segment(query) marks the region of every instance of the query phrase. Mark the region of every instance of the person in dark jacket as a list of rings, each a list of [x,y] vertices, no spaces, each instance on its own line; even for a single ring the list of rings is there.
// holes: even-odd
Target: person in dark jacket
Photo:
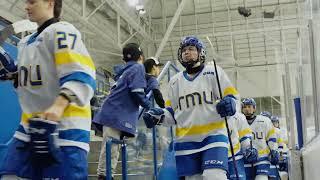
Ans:
[[[165,103],[161,92],[160,89],[159,83],[157,79],[160,73],[160,68],[163,64],[160,63],[156,58],[152,57],[145,59],[144,65],[146,73],[147,89],[146,87],[145,93],[147,94],[151,91],[153,92],[153,96],[155,100],[159,107],[163,108],[165,107]]]
[[[139,110],[139,106],[141,106],[148,110],[152,105],[145,95],[146,83],[144,66],[142,64],[144,58],[141,48],[136,43],[128,43],[123,49],[123,59],[126,63],[125,65],[118,74],[118,79],[111,89],[110,93],[104,102],[100,111],[94,116],[93,122],[103,125],[103,139],[97,172],[99,179],[104,179],[106,175],[106,151],[105,147],[106,141],[110,139],[110,137],[117,139],[123,139],[123,137],[134,137],[136,132],[136,125],[138,120]],[[120,147],[119,145],[113,145],[111,149],[112,161],[111,168],[113,173],[115,173],[117,163],[119,155]]]

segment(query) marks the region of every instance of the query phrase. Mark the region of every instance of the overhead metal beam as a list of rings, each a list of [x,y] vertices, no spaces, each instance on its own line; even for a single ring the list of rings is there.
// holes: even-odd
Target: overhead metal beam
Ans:
[[[181,1],[178,7],[172,20],[171,21],[169,26],[159,46],[155,55],[156,58],[158,58],[163,50],[166,44],[177,21],[178,20],[181,13],[183,9],[186,2],[186,0],[181,0]]]
[[[82,17],[84,17],[85,19],[86,13],[86,0],[82,0]]]
[[[22,20],[23,18],[17,14],[13,13],[12,12],[8,10],[3,8],[2,10],[1,8],[0,15],[0,16],[6,19],[12,21],[10,22],[15,22],[19,20]]]
[[[129,39],[131,39],[138,33],[136,32],[132,34],[127,40],[122,43],[121,42],[121,47],[122,47],[127,43],[131,40]]]
[[[240,34],[255,33],[262,33],[272,31],[277,31],[291,29],[303,28],[301,29],[307,28],[307,26],[301,25],[286,25],[288,26],[277,27],[261,28],[251,29],[251,28],[247,30],[235,30],[231,32],[234,35]],[[202,34],[197,35],[197,37],[202,38],[206,38],[208,35],[209,37],[213,36],[217,37],[222,36],[229,36],[230,34],[230,32],[217,32],[213,34],[212,33]],[[170,40],[174,41],[179,40],[180,40],[180,37],[171,37]],[[154,41],[159,42],[163,40],[157,39]]]
[[[84,19],[87,20],[99,10],[106,2],[106,0],[104,1],[95,9]]]
[[[13,11],[12,10],[16,4],[17,4],[19,0],[15,0],[15,1],[11,6],[9,10],[9,11]]]
[[[299,4],[303,5],[305,2],[305,0],[299,2],[298,3],[294,2],[284,2],[280,4],[282,5],[286,5]],[[280,5],[278,3],[275,3],[271,4],[264,4],[264,7],[276,6]],[[180,17],[192,16],[195,14],[193,13],[185,13]],[[246,6],[246,8],[258,8],[261,6],[259,5],[255,5],[251,6]],[[196,13],[199,15],[209,14],[212,13],[211,10],[210,12],[206,12]],[[214,13],[223,12],[227,11],[224,9],[220,9],[222,10],[215,10]],[[230,8],[230,11],[238,11],[237,7],[235,8]],[[159,17],[154,17],[153,20],[162,19],[162,17],[161,17],[157,16]],[[165,18],[169,19],[174,17],[173,16],[168,16]]]
[[[167,26],[166,13],[166,1],[164,0],[162,0],[160,1],[161,7],[162,12],[161,10],[162,14],[162,32],[165,33],[167,27],[165,26]]]
[[[68,12],[68,13],[72,15],[72,17],[77,17],[80,23],[85,24],[88,28],[97,33],[97,35],[105,39],[106,42],[108,42],[112,43],[117,44],[113,38],[113,37],[108,36],[105,32],[97,27],[97,25],[95,25],[88,21],[80,15],[72,8],[68,6],[63,6],[63,9]],[[118,47],[117,45],[116,47],[120,49],[119,45]]]
[[[120,6],[115,0],[106,0],[106,1],[111,8],[118,13],[119,13],[120,16],[133,28],[140,34],[145,38],[149,40],[149,41],[153,41],[152,37],[149,35],[141,25],[137,23],[135,19],[133,18],[122,8]]]
[[[110,55],[121,57],[124,55],[118,53],[106,51],[100,50],[93,48],[88,48],[88,51],[92,52],[105,54]]]
[[[117,40],[118,46],[121,46],[121,19],[119,13],[117,13]]]
[[[194,8],[194,14],[195,24],[196,34],[198,34],[198,26],[197,13],[196,11],[197,7],[197,2],[196,4],[195,0],[193,0]]]

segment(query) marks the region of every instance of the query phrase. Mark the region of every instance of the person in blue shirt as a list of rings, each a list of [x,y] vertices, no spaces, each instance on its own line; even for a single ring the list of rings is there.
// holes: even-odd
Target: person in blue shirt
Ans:
[[[111,137],[117,139],[123,139],[123,137],[134,137],[135,135],[139,111],[139,105],[147,109],[151,108],[151,103],[147,98],[145,94],[146,83],[144,66],[142,65],[143,59],[143,53],[138,44],[130,43],[123,48],[123,59],[126,63],[125,65],[118,74],[119,78],[118,79],[111,89],[110,95],[106,99],[103,104],[101,109],[93,119],[94,122],[103,125],[103,138],[97,173],[100,179],[106,178],[106,166],[105,157],[106,153],[105,146],[107,140]],[[119,155],[120,147],[114,144],[111,149],[111,159],[112,163],[111,166],[112,172],[114,175]]]
[[[161,92],[160,89],[159,83],[157,79],[160,73],[160,66],[164,65],[162,64],[154,57],[150,57],[145,60],[144,65],[146,73],[147,88],[145,89],[145,93],[148,94],[151,90],[153,93],[153,95],[154,99],[159,107],[163,108],[165,107],[165,103]]]

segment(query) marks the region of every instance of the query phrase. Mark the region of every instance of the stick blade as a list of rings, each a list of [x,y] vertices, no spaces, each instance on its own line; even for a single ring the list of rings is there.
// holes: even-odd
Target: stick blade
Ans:
[[[8,37],[14,34],[14,29],[12,25],[10,25],[6,27],[0,31],[0,45],[2,45]]]
[[[0,45],[2,45],[5,41],[7,39],[12,35],[27,31],[33,31],[37,29],[37,24],[25,19],[26,20],[21,20],[7,26],[1,30],[0,31]]]

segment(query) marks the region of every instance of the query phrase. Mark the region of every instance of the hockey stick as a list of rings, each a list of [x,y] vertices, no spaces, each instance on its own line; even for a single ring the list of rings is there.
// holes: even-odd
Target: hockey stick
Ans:
[[[228,139],[230,143],[230,147],[232,156],[232,160],[233,162],[234,168],[236,175],[236,179],[239,180],[239,176],[237,167],[235,157],[233,145],[231,139],[231,135],[229,127],[227,120],[227,117],[223,118],[225,119],[225,123],[227,128]],[[214,58],[213,56],[213,61],[216,74],[217,84],[218,86],[220,99],[222,99],[222,92],[219,79],[217,68],[216,64],[215,57]],[[214,55],[215,56],[213,45],[209,37],[208,36],[206,37],[209,42],[209,45],[210,43],[212,49],[212,53],[214,53]]]
[[[234,168],[236,175],[237,180],[239,180],[239,176],[237,167],[235,157],[234,150],[231,138],[231,135],[227,119],[227,117],[224,117],[226,126],[227,128],[228,137],[230,145],[230,146],[232,157]],[[215,59],[213,58],[214,67],[216,72],[217,85],[218,85],[220,99],[224,98],[222,96],[222,92],[220,84],[219,77],[218,73]]]
[[[12,35],[27,31],[32,31],[37,29],[37,24],[25,19],[26,20],[21,20],[13,23],[0,30],[0,45],[2,45],[6,40],[8,38]]]
[[[250,144],[251,150],[253,149],[252,140],[250,140]],[[252,171],[254,167],[254,163],[251,163]]]

